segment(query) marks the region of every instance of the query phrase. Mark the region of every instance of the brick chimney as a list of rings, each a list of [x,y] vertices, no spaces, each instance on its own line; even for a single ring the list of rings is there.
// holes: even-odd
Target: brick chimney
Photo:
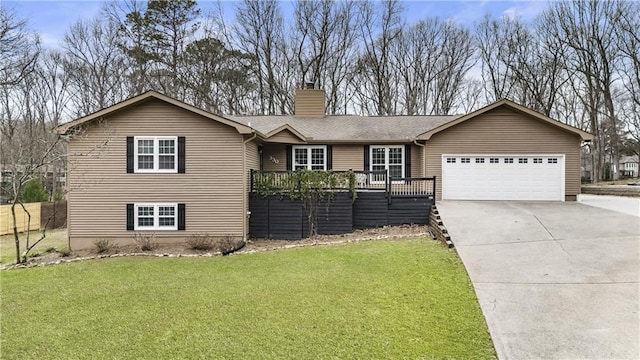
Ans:
[[[316,117],[321,118],[325,116],[325,93],[324,89],[315,89],[313,83],[306,83],[302,89],[296,89],[295,96],[294,113],[296,117]]]

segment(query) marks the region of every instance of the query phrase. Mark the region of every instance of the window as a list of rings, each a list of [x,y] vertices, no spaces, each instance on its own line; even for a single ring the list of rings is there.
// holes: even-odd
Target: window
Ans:
[[[371,171],[388,171],[389,178],[402,178],[404,174],[404,146],[370,146]]]
[[[449,163],[456,163],[456,158],[454,158],[448,157],[447,159],[446,157],[446,162]]]
[[[470,158],[461,158],[461,163],[470,163]]]
[[[485,159],[483,158],[476,158],[475,161],[475,163],[485,163]]]
[[[522,164],[526,164],[528,163],[528,159],[526,158],[519,158],[518,161],[518,163]]]
[[[178,172],[177,137],[134,137],[134,164],[135,172],[166,172],[173,173]]]
[[[499,158],[490,158],[490,163],[495,164],[499,163]]]
[[[543,163],[542,158],[534,158],[533,161],[534,164],[539,164]]]
[[[326,146],[292,146],[293,156],[292,170],[296,171],[304,169],[313,170],[326,170],[327,161],[326,160]]]
[[[558,159],[556,158],[548,158],[548,163],[553,164],[554,164],[558,163]]]
[[[510,164],[514,162],[514,159],[512,158],[504,158],[504,162],[505,164],[508,163]]]
[[[134,223],[134,230],[177,230],[177,210],[178,204],[134,204],[134,211],[135,216]]]

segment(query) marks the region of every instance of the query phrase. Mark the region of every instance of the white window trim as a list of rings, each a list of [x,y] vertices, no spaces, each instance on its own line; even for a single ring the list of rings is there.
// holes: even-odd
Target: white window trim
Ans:
[[[373,171],[373,152],[374,148],[385,148],[385,169],[389,176],[389,153],[390,153],[389,149],[394,148],[399,148],[401,151],[401,175],[404,179],[405,175],[405,156],[406,158],[405,149],[405,145],[370,145],[369,150],[369,166],[371,171]],[[397,181],[397,180],[392,183],[405,183],[402,181]],[[372,181],[371,183],[383,183],[379,181],[376,182]],[[374,165],[379,165],[378,163]],[[393,165],[398,165],[397,163]]]
[[[291,153],[291,169],[287,169],[294,171],[296,170],[296,166],[295,157],[296,149],[306,149],[307,153],[307,158],[308,162],[306,165],[307,170],[312,170],[312,149],[323,149],[323,170],[327,170],[327,145],[292,145]]]
[[[134,139],[134,173],[178,173],[178,136],[135,136]],[[175,151],[174,156],[174,169],[159,169],[159,140],[174,140],[174,147]],[[153,158],[154,168],[152,169],[139,169],[138,164],[139,159],[138,146],[138,140],[153,140],[154,142]]]
[[[171,230],[178,230],[178,203],[135,203],[134,206],[134,230],[156,230],[160,231]],[[138,226],[138,207],[154,207],[154,226]],[[174,207],[174,226],[159,226],[159,207]]]

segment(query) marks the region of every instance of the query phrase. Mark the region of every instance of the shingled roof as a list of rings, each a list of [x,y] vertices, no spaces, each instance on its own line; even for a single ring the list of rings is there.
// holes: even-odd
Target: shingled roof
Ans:
[[[376,142],[406,142],[414,139],[419,135],[456,119],[462,115],[446,116],[365,116],[367,117],[351,115],[327,116],[323,118],[308,118],[289,115],[273,116],[231,116],[227,115],[226,118],[246,125],[264,134],[269,134],[280,128],[292,128],[309,142],[365,142],[369,143]]]

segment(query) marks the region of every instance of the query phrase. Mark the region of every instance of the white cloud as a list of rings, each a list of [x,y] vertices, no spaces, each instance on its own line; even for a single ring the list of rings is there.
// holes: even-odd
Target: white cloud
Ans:
[[[504,10],[502,13],[503,16],[506,16],[512,19],[520,18],[526,21],[532,20],[546,9],[550,4],[546,1],[528,1],[526,2],[517,2],[515,6],[512,6]]]

